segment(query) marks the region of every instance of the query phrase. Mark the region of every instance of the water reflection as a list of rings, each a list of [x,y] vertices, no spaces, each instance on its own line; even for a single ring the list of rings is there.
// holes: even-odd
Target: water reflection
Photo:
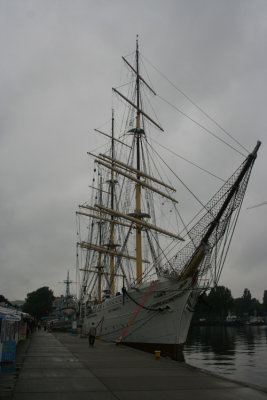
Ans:
[[[267,359],[267,327],[260,326],[226,327],[221,327],[216,326],[212,327],[194,327],[190,330],[186,346],[184,351],[185,359],[187,363],[198,367],[242,381],[261,386],[267,388],[266,375],[267,377],[267,364],[265,360]]]
[[[225,349],[228,352],[234,353],[235,349],[236,335],[236,330],[232,328],[219,327],[215,326],[213,327],[195,327],[190,330],[188,338],[187,345],[189,348],[194,347],[194,350],[207,352],[211,350],[213,353],[218,354],[225,353]]]

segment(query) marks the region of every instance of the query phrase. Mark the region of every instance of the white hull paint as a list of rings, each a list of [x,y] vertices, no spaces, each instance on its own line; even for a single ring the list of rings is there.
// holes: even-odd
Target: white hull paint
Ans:
[[[189,328],[193,313],[193,309],[197,301],[199,295],[199,291],[192,288],[192,279],[185,280],[182,285],[172,280],[160,278],[134,320],[133,318],[144,298],[149,289],[150,284],[144,284],[137,289],[132,289],[128,292],[132,299],[125,295],[121,295],[105,300],[102,304],[94,306],[91,313],[84,319],[83,330],[87,333],[93,321],[98,326],[97,333],[103,340],[110,341],[115,341],[121,338],[121,342],[137,344],[144,344],[181,345],[185,342]],[[129,325],[127,332],[121,337],[128,323]]]

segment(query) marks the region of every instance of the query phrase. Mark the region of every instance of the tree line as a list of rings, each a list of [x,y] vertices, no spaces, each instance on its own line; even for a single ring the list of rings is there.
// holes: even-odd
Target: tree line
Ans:
[[[234,299],[229,288],[222,286],[218,286],[213,288],[212,288],[208,294],[205,292],[200,298],[196,307],[194,318],[199,319],[203,318],[208,319],[225,320],[228,314],[237,316],[239,318],[243,318],[251,316],[267,316],[267,291],[264,292],[263,301],[261,304],[256,298],[253,298],[249,289],[245,288],[242,296]]]
[[[211,289],[207,295],[206,291],[200,298],[194,311],[195,311],[194,318],[199,319],[206,318],[204,319],[225,320],[229,314],[242,318],[250,316],[267,316],[267,289],[264,293],[262,304],[255,298],[253,298],[249,289],[245,288],[242,296],[234,299],[229,288],[222,286],[218,286]],[[28,313],[39,319],[50,314],[53,308],[53,302],[55,298],[52,290],[47,287],[42,287],[33,292],[27,294],[27,297],[23,306],[23,311]]]

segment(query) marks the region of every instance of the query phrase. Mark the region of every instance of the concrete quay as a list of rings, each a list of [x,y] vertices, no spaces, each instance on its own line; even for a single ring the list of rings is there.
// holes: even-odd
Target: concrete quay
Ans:
[[[156,359],[153,354],[147,353],[124,346],[107,343],[97,340],[93,348],[88,346],[88,339],[68,333],[51,333],[42,331],[34,333],[30,339],[29,345],[25,347],[24,358],[18,378],[16,382],[12,399],[17,400],[127,400],[175,400],[179,399],[218,400],[240,399],[267,400],[267,393],[217,376],[212,375],[182,363],[165,358]]]

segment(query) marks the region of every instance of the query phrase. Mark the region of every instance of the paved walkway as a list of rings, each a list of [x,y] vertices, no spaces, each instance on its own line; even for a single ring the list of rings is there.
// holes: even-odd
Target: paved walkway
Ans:
[[[155,359],[154,355],[120,345],[110,344],[97,340],[94,348],[88,347],[88,339],[66,333],[57,333],[53,334],[43,331],[34,333],[30,341],[30,345],[25,349],[25,358],[15,387],[13,400],[132,400],[175,400],[180,399],[215,400],[248,400],[267,400],[267,393],[221,378],[206,373],[182,363],[165,358]]]

